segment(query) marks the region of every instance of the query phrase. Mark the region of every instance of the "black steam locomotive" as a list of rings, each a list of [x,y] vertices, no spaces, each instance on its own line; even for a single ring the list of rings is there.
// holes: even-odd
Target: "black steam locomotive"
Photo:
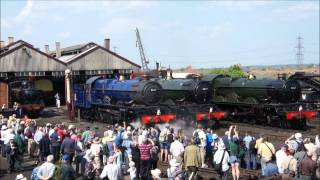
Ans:
[[[76,85],[74,89],[75,95],[75,102],[76,108],[80,110],[82,117],[109,122],[119,121],[134,121],[139,120],[143,123],[150,123],[167,122],[177,119],[184,119],[187,121],[195,121],[200,122],[209,121],[213,122],[223,119],[227,119],[235,121],[249,121],[252,123],[258,123],[271,124],[275,122],[285,126],[291,126],[295,124],[306,126],[306,120],[316,116],[315,105],[320,102],[313,99],[319,94],[320,82],[305,74],[295,74],[287,80],[259,80],[243,78],[233,78],[222,75],[208,75],[201,79],[183,79],[137,78],[129,80],[107,79],[100,77],[93,77],[87,80],[86,84]]]
[[[16,102],[19,104],[23,114],[28,115],[28,117],[35,118],[39,116],[39,114],[44,108],[43,92],[41,90],[34,88],[31,82],[27,80],[19,80],[21,81],[16,81],[9,83],[9,91],[11,96],[10,99],[11,102]]]
[[[228,118],[237,121],[246,121],[264,124],[279,124],[282,126],[300,126],[305,127],[307,119],[313,118],[317,115],[317,111],[320,101],[320,82],[315,77],[317,76],[303,73],[296,73],[285,80],[281,79],[275,80],[260,80],[245,78],[233,78],[222,75],[208,75],[201,80],[210,82],[213,88],[213,96],[212,103],[216,104],[220,109],[228,113]]]

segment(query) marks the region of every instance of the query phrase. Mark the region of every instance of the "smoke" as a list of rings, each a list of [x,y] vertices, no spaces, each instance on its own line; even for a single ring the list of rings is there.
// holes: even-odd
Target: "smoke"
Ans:
[[[196,128],[196,124],[194,123],[195,121],[190,122],[192,123],[186,123],[188,122],[184,119],[176,119],[171,122],[167,123],[161,123],[153,125],[156,126],[160,128],[160,130],[162,130],[166,128],[168,125],[171,128],[173,128],[175,133],[182,129],[185,135],[189,137],[191,137],[193,133]],[[138,128],[142,126],[141,122],[138,121],[130,123],[130,125],[134,127],[134,128]]]

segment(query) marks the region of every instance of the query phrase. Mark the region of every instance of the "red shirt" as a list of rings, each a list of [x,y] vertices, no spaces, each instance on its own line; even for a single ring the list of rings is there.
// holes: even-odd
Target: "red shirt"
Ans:
[[[140,159],[143,160],[149,160],[150,158],[150,151],[153,146],[152,144],[141,144],[139,145],[140,153]]]
[[[59,141],[62,142],[64,138],[65,132],[64,130],[59,128],[57,131],[57,133],[59,137]]]

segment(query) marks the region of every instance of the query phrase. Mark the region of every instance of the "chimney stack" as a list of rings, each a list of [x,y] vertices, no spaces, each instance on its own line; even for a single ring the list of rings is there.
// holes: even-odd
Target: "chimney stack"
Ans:
[[[4,41],[0,41],[0,48],[3,48],[5,45]]]
[[[8,37],[8,45],[14,43],[14,37]]]
[[[45,45],[45,52],[48,53],[49,51],[49,45]]]
[[[108,38],[106,39],[104,39],[104,48],[108,49],[109,51],[110,49],[110,39]]]
[[[60,42],[56,42],[56,58],[57,58],[61,57],[61,51],[60,46]]]

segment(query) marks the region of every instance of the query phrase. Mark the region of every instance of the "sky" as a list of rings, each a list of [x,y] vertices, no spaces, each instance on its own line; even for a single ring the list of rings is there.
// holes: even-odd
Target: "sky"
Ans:
[[[157,60],[164,67],[179,68],[189,66],[201,68],[227,67],[234,64],[249,65],[271,65],[296,64],[296,55],[297,37],[301,35],[304,55],[303,64],[319,63],[319,1],[201,1],[65,1],[17,1],[1,0],[1,40],[7,41],[7,37],[12,36],[17,40],[22,39],[32,44],[36,47],[44,50],[44,45],[49,44],[51,50],[55,48],[55,42],[61,42],[62,47],[83,43],[92,42],[103,44],[103,39],[111,38],[111,49],[123,56],[136,63],[141,64],[139,50],[136,46],[135,26],[139,29],[146,55],[150,62],[149,66],[154,67]]]

